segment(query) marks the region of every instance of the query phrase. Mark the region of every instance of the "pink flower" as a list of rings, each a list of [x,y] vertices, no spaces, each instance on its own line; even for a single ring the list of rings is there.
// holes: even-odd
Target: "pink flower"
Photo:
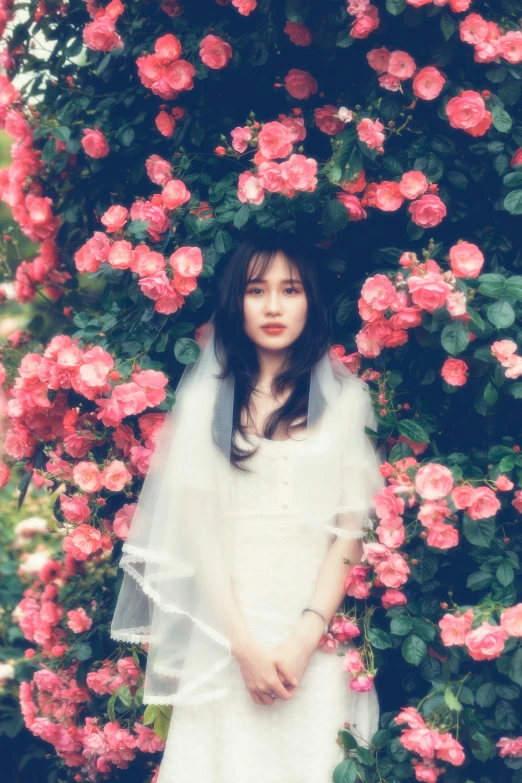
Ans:
[[[314,111],[314,116],[317,127],[323,132],[329,135],[335,135],[341,132],[344,127],[344,123],[338,116],[338,107],[331,105],[324,105],[326,106],[316,108]]]
[[[438,195],[433,194],[425,194],[419,199],[411,203],[408,209],[411,214],[412,222],[424,228],[429,228],[437,226],[447,214],[446,207]]]
[[[168,210],[173,210],[187,202],[190,198],[191,194],[181,180],[171,179],[164,188],[161,195],[164,208]]]
[[[373,686],[374,674],[368,673],[364,673],[350,678],[349,685],[350,689],[356,692],[366,692],[372,690]]]
[[[415,490],[423,499],[430,500],[437,500],[446,496],[452,491],[454,480],[452,472],[446,467],[437,463],[428,463],[418,470],[415,477]]]
[[[67,611],[68,623],[69,628],[75,633],[82,633],[90,629],[92,625],[92,618],[88,617],[83,607],[76,610]]]
[[[504,648],[508,635],[506,629],[501,626],[494,626],[485,621],[478,627],[468,632],[465,637],[465,644],[471,658],[478,661],[487,660],[492,660],[500,656]]]
[[[440,775],[444,772],[432,762],[427,763],[424,761],[413,764],[415,779],[421,783],[435,783]]]
[[[81,561],[86,560],[94,553],[108,552],[113,548],[110,540],[107,536],[103,536],[97,529],[85,524],[81,524],[70,534],[63,539],[62,545],[65,552],[70,554],[77,560]]]
[[[138,722],[134,722],[134,730],[137,735],[136,746],[141,752],[154,753],[163,751],[165,747],[165,741],[160,739],[156,734],[152,728],[145,726]]]
[[[249,172],[243,172],[239,175],[238,184],[238,199],[243,203],[252,203],[258,205],[264,201],[265,197],[264,190],[258,178]]]
[[[492,119],[491,113],[486,110],[484,100],[480,94],[473,90],[465,90],[458,96],[451,98],[448,102],[446,108],[446,112],[451,127],[464,130],[473,135],[483,135],[491,125]]]
[[[113,530],[118,537],[125,540],[127,536],[137,503],[130,504],[126,503],[115,514],[113,522]]]
[[[234,128],[231,132],[232,142],[232,146],[237,152],[242,153],[248,148],[248,143],[252,138],[252,130],[247,126],[242,127],[238,127]]]
[[[456,277],[463,277],[474,278],[478,277],[484,264],[484,256],[478,247],[475,244],[460,240],[457,244],[451,247],[449,253],[451,269]]]
[[[387,589],[381,597],[381,601],[384,608],[388,609],[394,606],[398,606],[403,605],[407,603],[407,598],[405,594],[399,590],[393,589]]]
[[[109,490],[115,492],[121,491],[128,482],[132,480],[132,475],[127,469],[122,461],[118,460],[114,460],[103,469],[101,477],[104,486]]]
[[[401,178],[399,185],[400,191],[403,196],[408,199],[414,199],[425,193],[429,186],[428,181],[425,176],[421,171],[416,171],[412,170],[404,173]]]
[[[133,260],[133,249],[131,243],[126,240],[118,240],[113,243],[110,249],[107,260],[110,266],[116,269],[128,269],[131,267]]]
[[[388,62],[388,73],[396,77],[401,80],[405,80],[411,78],[415,72],[416,68],[416,64],[411,56],[405,52],[397,50],[391,53]]]
[[[186,246],[178,248],[170,257],[169,261],[172,267],[183,277],[193,277],[200,274],[203,266],[203,259],[201,251],[199,247],[192,246]]]
[[[359,139],[365,143],[371,150],[382,146],[385,137],[383,132],[384,124],[378,119],[374,121],[368,118],[365,118],[361,120],[357,126],[357,132]]]
[[[517,64],[522,62],[522,33],[519,29],[515,31],[511,30],[500,38],[500,50],[505,60],[512,64]]]
[[[304,100],[308,99],[317,92],[318,88],[317,81],[306,71],[294,68],[290,70],[284,79],[284,83],[287,90],[292,97],[299,100]]]
[[[501,613],[500,622],[501,627],[512,637],[522,637],[522,603],[517,604],[508,608]]]
[[[85,26],[83,30],[83,41],[88,48],[94,51],[110,52],[115,48],[123,49],[123,42],[116,30],[114,21],[107,15],[96,18]]]
[[[394,719],[394,722],[398,725],[405,723],[412,729],[422,729],[426,727],[423,717],[414,707],[407,707],[402,709]]]
[[[432,547],[445,550],[458,545],[459,541],[459,535],[457,529],[451,525],[438,521],[431,523],[428,529],[427,544]]]
[[[283,124],[277,121],[273,121],[264,124],[258,135],[258,149],[266,160],[272,160],[276,158],[286,158],[292,152],[293,142],[292,135],[289,129]]]
[[[391,552],[387,560],[380,563],[375,566],[375,571],[384,586],[396,589],[405,583],[411,570],[402,555],[397,552]]]
[[[334,616],[331,622],[330,627],[331,632],[339,642],[346,642],[360,635],[360,629],[354,621],[344,616],[340,617]]]
[[[418,98],[425,100],[433,100],[439,96],[444,86],[446,79],[445,75],[434,66],[428,66],[418,71],[412,83],[414,95]]]
[[[288,187],[299,191],[305,191],[312,192],[315,188],[317,184],[317,161],[312,158],[307,158],[303,155],[299,154],[292,154],[288,160],[281,163],[280,169],[284,182],[287,183]]]
[[[488,35],[488,23],[479,13],[472,13],[459,23],[459,29],[461,40],[474,45],[484,42]]]
[[[368,37],[370,33],[377,29],[379,25],[379,15],[377,6],[373,5],[368,5],[366,11],[356,18],[350,29],[350,34],[352,38],[363,39]]]
[[[496,341],[491,345],[491,350],[500,363],[504,365],[512,354],[517,350],[517,344],[513,340],[505,339],[504,340]]]
[[[351,649],[347,652],[346,652],[343,658],[342,663],[343,668],[353,674],[358,674],[365,671],[365,666],[361,659],[359,650],[355,649]]]
[[[503,758],[507,757],[522,758],[522,736],[514,738],[502,737],[495,745],[500,748],[499,755]]]
[[[199,54],[204,64],[213,69],[221,69],[227,66],[233,54],[232,47],[219,36],[209,34],[202,39],[200,45]]]
[[[378,72],[387,72],[391,52],[384,46],[377,49],[373,49],[368,52],[366,56],[369,64],[371,68]]]
[[[451,498],[456,508],[460,510],[467,508],[472,501],[475,489],[470,485],[462,485],[454,488],[451,492]]]
[[[83,131],[83,137],[81,140],[82,147],[87,155],[95,159],[107,156],[110,150],[106,138],[96,125],[94,129],[84,128]]]
[[[74,466],[73,473],[74,482],[85,492],[91,493],[99,491],[102,485],[100,472],[97,464],[93,462],[81,461]]]
[[[172,167],[170,163],[156,154],[152,154],[145,160],[145,165],[147,173],[152,182],[161,186],[165,186],[172,176]]]
[[[284,32],[289,36],[291,42],[298,46],[302,46],[304,47],[309,46],[312,42],[312,36],[308,28],[302,23],[296,23],[291,21],[287,21],[284,28]]]
[[[237,8],[239,13],[242,15],[248,16],[255,9],[257,5],[257,0],[232,0],[232,5]]]
[[[162,110],[158,114],[155,120],[155,123],[158,130],[163,136],[168,137],[172,136],[176,126],[176,122],[172,115]]]
[[[471,502],[467,508],[467,512],[470,517],[475,520],[489,518],[495,516],[501,506],[500,502],[495,492],[490,487],[478,487],[474,490]]]
[[[343,205],[347,209],[349,216],[349,220],[356,221],[367,218],[367,214],[362,205],[360,200],[356,196],[341,192],[337,192],[336,197]]]
[[[502,474],[497,477],[494,482],[497,488],[501,491],[508,491],[514,488],[514,483],[506,476]]]
[[[463,386],[467,381],[468,366],[463,360],[452,358],[448,358],[444,363],[441,369],[441,374],[445,382],[453,386]]]
[[[383,181],[375,188],[375,206],[384,211],[394,211],[400,208],[404,201],[404,197],[400,189],[399,183],[392,181]]]
[[[124,207],[120,205],[113,205],[102,215],[101,220],[102,224],[106,227],[108,233],[116,232],[121,230],[127,221],[129,214],[128,210]]]
[[[420,756],[425,760],[434,758],[436,750],[439,746],[440,736],[437,731],[424,726],[425,727],[415,728],[409,730],[405,730],[399,738],[402,745],[408,750]]]

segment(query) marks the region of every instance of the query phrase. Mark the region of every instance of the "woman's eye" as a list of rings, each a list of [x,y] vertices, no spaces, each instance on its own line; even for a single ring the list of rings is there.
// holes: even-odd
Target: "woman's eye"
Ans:
[[[261,288],[253,288],[247,291],[248,294],[253,294],[259,291],[263,292]],[[291,286],[284,289],[285,292],[289,291],[293,291],[294,292],[299,293],[299,290],[292,286]]]

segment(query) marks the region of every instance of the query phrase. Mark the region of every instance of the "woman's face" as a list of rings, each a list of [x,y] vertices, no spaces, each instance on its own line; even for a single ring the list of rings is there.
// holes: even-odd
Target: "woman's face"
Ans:
[[[243,325],[245,332],[258,348],[270,351],[280,351],[289,347],[301,334],[305,326],[308,308],[307,298],[297,268],[292,266],[290,275],[289,259],[279,250],[273,257],[262,279],[253,279],[247,284],[244,295],[244,320]],[[263,327],[272,322],[280,324],[285,328],[271,332]],[[247,276],[248,280],[253,268],[254,261],[251,260]]]

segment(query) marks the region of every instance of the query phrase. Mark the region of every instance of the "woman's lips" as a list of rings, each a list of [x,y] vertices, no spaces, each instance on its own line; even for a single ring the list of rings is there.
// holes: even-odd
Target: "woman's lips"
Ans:
[[[282,326],[278,326],[280,327],[262,327],[262,328],[267,334],[274,335],[279,335],[286,328]]]

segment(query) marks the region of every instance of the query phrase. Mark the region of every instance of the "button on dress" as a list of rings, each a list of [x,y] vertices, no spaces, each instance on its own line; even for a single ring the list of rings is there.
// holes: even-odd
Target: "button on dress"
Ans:
[[[334,769],[344,758],[344,753],[336,741],[338,732],[347,720],[367,742],[378,727],[379,708],[375,691],[357,693],[349,689],[349,674],[342,668],[342,656],[316,648],[292,698],[286,701],[278,698],[269,706],[257,704],[246,689],[237,661],[232,658],[228,673],[232,691],[225,697],[197,706],[175,705],[157,783],[318,783],[331,783]],[[293,458],[305,439],[269,440],[252,435],[246,447],[259,446],[258,451],[246,462],[252,473],[235,472],[228,532],[231,550],[231,574],[237,599],[246,624],[253,636],[263,645],[276,646],[291,634],[299,625],[302,609],[310,603],[319,570],[332,538],[300,521],[295,500],[299,489]]]

